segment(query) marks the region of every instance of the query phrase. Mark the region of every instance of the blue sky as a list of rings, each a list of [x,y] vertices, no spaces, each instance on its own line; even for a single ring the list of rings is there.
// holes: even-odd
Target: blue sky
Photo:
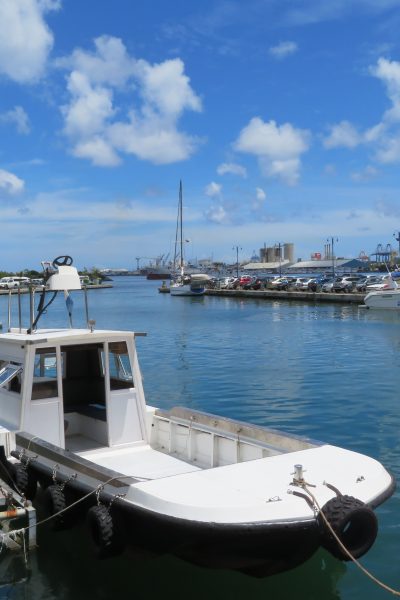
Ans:
[[[339,238],[335,245],[338,256],[357,256],[362,251],[372,255],[378,244],[399,246],[392,235],[400,229],[399,165],[400,153],[400,0],[224,0],[150,0],[138,3],[131,0],[0,0],[0,269],[32,268],[57,255],[72,254],[78,267],[136,267],[136,258],[173,254],[179,183],[183,180],[186,256],[235,262],[237,245],[243,260],[264,245],[294,242],[296,257],[308,258],[312,252],[322,252],[328,238]]]

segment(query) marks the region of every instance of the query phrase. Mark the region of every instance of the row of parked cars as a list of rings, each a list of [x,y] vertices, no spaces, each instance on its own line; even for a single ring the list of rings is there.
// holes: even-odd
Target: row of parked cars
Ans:
[[[31,279],[27,277],[21,277],[13,276],[11,277],[6,277],[0,278],[0,289],[14,289],[27,287],[30,285],[38,286],[43,285],[43,279]]]
[[[273,276],[259,277],[247,275],[240,277],[228,277],[213,281],[213,287],[221,289],[247,289],[251,290],[268,289],[282,290],[305,291],[339,293],[361,293],[385,287],[391,275],[374,275],[347,275],[332,277],[326,276],[312,277],[292,277],[288,276],[280,277]]]

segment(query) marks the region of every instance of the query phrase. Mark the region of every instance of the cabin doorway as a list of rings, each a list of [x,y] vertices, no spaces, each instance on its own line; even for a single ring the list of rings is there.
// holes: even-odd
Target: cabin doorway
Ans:
[[[104,348],[102,343],[93,343],[91,344],[67,345],[61,347],[61,351],[63,367],[62,380],[64,420],[65,448],[76,451],[108,446],[107,412],[106,393],[106,384],[104,362]]]

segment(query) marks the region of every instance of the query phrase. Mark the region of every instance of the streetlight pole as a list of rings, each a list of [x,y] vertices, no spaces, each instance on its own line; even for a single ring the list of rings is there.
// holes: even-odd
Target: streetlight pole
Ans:
[[[235,246],[231,249],[236,250],[236,266],[237,278],[239,278],[239,262],[238,258],[239,250],[242,250],[242,248],[238,246]]]
[[[332,267],[332,277],[335,277],[335,262],[334,245],[335,241],[338,242],[338,238],[331,237],[330,240],[328,237],[326,241],[331,243],[331,249]]]

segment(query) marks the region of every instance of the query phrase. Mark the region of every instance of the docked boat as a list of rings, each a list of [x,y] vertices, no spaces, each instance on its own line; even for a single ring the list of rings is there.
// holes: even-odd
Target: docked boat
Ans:
[[[189,273],[185,272],[184,261],[184,248],[183,225],[183,204],[182,183],[180,180],[179,195],[178,210],[176,234],[174,263],[177,273],[171,282],[170,289],[171,296],[201,296],[205,294],[206,286],[210,278],[207,274],[197,273]]]
[[[85,301],[87,328],[73,329],[69,291],[80,289],[79,277],[69,257],[59,257],[51,264],[45,262],[44,281],[36,317],[31,309],[28,329],[20,322],[0,335],[0,459],[20,491],[34,499],[38,483],[44,490],[46,508],[57,528],[73,526],[78,511],[85,512],[88,529],[99,557],[118,554],[129,544],[159,553],[170,553],[198,565],[237,570],[261,577],[292,568],[308,559],[321,545],[342,561],[349,558],[327,528],[326,521],[355,559],[370,549],[377,535],[377,520],[374,510],[394,493],[395,481],[381,463],[365,455],[317,441],[180,406],[165,410],[146,404],[136,344],[144,333],[114,330],[96,330]],[[39,319],[59,291],[66,295],[70,328],[40,329]],[[32,291],[31,308],[35,305]]]
[[[380,309],[396,310],[400,311],[400,289],[397,283],[390,274],[380,289],[371,289],[365,297],[364,299],[364,303],[367,308]]]

